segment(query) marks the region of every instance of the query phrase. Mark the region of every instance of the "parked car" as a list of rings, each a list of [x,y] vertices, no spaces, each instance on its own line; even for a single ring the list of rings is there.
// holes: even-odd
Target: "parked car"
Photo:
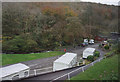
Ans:
[[[81,45],[83,47],[88,46],[88,43],[83,42]]]
[[[104,41],[100,44],[103,46],[107,45],[109,43],[106,41]]]
[[[92,39],[90,39],[89,42],[89,44],[94,44],[94,40]]]
[[[84,47],[85,47],[85,43],[82,43],[81,46]]]

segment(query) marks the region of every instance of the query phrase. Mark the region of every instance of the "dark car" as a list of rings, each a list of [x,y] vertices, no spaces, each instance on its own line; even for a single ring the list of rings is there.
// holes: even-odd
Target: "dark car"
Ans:
[[[82,43],[81,46],[84,47],[87,45],[84,43]]]

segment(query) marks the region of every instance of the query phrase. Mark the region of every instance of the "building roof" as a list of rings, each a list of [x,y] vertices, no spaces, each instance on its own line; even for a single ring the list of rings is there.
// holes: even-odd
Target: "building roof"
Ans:
[[[30,68],[24,64],[20,63],[17,64],[15,64],[8,66],[0,68],[0,78],[5,77],[12,74],[25,70]]]
[[[95,50],[95,48],[87,48],[82,52],[89,53],[93,53]]]
[[[70,63],[73,59],[73,58],[77,56],[77,54],[75,53],[66,53],[58,59],[53,62],[55,62],[67,64],[71,64]]]

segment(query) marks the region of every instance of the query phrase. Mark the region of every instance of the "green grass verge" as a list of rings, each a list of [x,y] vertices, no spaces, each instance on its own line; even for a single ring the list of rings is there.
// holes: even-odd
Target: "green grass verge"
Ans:
[[[39,53],[31,54],[2,54],[2,65],[14,64],[17,63],[25,61],[28,61],[36,59],[44,58],[51,57],[59,55],[63,55],[64,53],[65,52],[56,51],[52,51],[50,52]]]
[[[95,64],[93,64],[95,65],[89,68],[84,72],[83,72],[72,78],[70,79],[73,80],[109,80],[113,79],[116,80],[116,78],[118,75],[118,55],[115,55],[111,57],[106,59],[100,60],[102,61]]]

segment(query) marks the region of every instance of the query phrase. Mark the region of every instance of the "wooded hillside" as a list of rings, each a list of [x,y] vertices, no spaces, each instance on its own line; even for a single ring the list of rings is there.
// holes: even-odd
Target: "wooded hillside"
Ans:
[[[72,45],[76,45],[80,44],[83,40],[83,38],[94,38],[96,35],[101,34],[109,34],[109,32],[118,31],[118,16],[117,18],[118,11],[118,7],[92,3],[86,3],[80,2],[74,3],[76,2],[68,3],[60,3],[62,2],[54,3],[47,3],[49,2],[43,3],[44,2],[38,3],[39,2],[35,3],[30,2],[32,3],[3,3],[3,16],[2,20],[3,38],[3,52],[6,53],[14,52],[15,53],[23,53],[38,52],[46,50],[51,50],[57,47],[61,46]]]

